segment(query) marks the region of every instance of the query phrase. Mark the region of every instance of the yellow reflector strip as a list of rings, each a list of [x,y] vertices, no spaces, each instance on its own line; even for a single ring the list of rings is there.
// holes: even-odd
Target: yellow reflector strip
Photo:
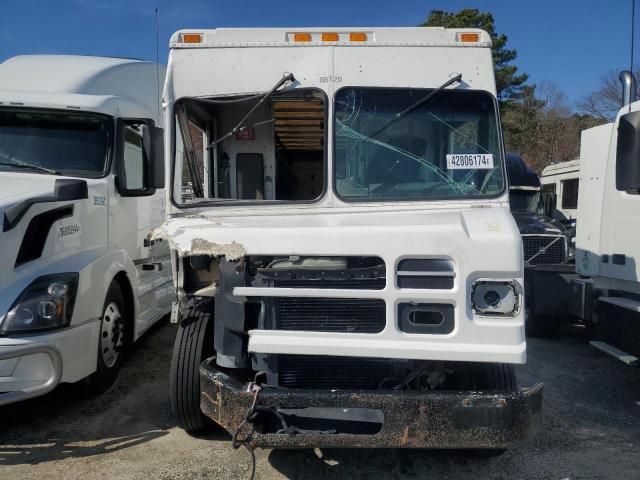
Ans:
[[[367,33],[363,32],[351,32],[349,35],[349,40],[352,42],[366,42],[368,38],[367,37]]]
[[[197,33],[184,33],[186,34],[182,34],[182,39],[183,43],[201,43],[202,39],[202,35]]]
[[[294,42],[310,42],[312,41],[312,37],[310,33],[294,33],[293,38],[294,36]]]
[[[478,42],[480,37],[478,33],[460,33],[459,36],[459,41],[465,43],[473,43]]]
[[[335,42],[339,41],[339,34],[334,32],[324,32],[326,33],[322,33],[322,37],[321,37],[323,42]]]

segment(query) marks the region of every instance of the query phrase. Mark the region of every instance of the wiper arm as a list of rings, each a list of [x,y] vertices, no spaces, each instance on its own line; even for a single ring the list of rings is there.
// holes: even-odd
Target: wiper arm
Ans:
[[[12,162],[0,161],[0,165],[2,165],[20,168],[36,170],[56,175],[62,175],[61,172],[45,167],[35,164],[30,164],[18,162]]]
[[[364,142],[376,136],[384,131],[392,124],[428,102],[446,88],[455,83],[460,83],[462,79],[462,74],[457,74],[457,75],[409,106],[397,114],[379,128],[360,141]]]
[[[246,126],[245,123],[261,105],[283,85],[288,82],[293,82],[296,78],[290,73],[282,78],[266,93],[259,100],[243,117],[232,130],[210,144],[208,148],[211,148],[235,134],[243,130],[266,123],[272,122],[273,120],[263,122],[259,122],[253,125]]]

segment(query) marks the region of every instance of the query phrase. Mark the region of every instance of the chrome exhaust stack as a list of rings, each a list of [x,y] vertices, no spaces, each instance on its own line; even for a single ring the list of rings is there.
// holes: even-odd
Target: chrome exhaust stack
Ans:
[[[633,73],[627,70],[625,70],[620,73],[619,78],[622,84],[623,89],[622,98],[622,106],[628,106],[633,102],[637,100],[637,84],[635,76]]]

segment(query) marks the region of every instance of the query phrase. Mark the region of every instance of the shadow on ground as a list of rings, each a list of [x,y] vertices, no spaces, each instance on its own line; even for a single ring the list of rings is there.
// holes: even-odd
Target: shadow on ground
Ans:
[[[176,424],[171,413],[168,391],[168,373],[175,330],[165,319],[159,322],[136,343],[129,354],[117,381],[108,391],[99,396],[89,396],[79,384],[62,384],[47,395],[0,408],[0,465],[30,464],[57,460],[70,457],[83,457],[108,453],[145,443],[163,436]]]

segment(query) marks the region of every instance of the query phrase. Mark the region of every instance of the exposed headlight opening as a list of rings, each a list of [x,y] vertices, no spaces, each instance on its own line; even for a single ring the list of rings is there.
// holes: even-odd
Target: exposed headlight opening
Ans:
[[[39,277],[30,284],[20,295],[6,315],[0,319],[0,334],[23,332],[28,332],[58,328],[68,326],[71,320],[78,284],[78,273],[63,273]]]
[[[480,315],[495,316],[515,316],[519,311],[521,302],[519,290],[516,283],[512,281],[477,281],[472,285],[471,298],[471,305],[475,313]]]

